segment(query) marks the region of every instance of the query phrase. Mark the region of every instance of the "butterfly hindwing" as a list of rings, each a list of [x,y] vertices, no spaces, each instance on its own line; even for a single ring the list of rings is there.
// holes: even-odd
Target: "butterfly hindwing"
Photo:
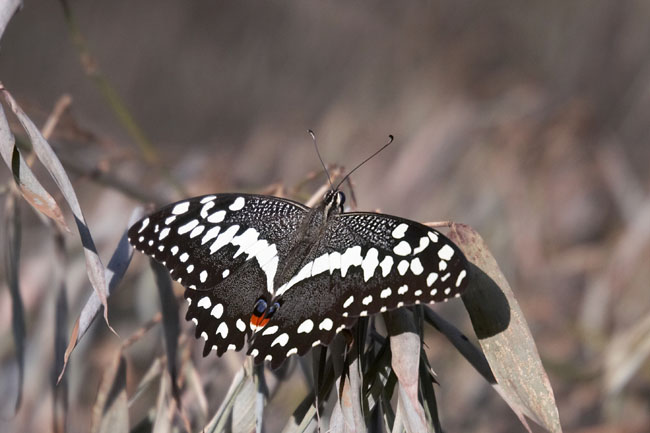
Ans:
[[[292,236],[306,214],[306,207],[291,201],[272,197],[242,194],[221,194],[197,197],[171,204],[133,225],[129,231],[129,241],[139,250],[159,261],[168,268],[172,277],[186,287],[185,296],[189,304],[187,319],[193,319],[197,325],[196,334],[206,340],[204,354],[213,347],[220,356],[225,350],[241,350],[246,336],[251,334],[249,323],[255,301],[261,296],[271,297],[278,264],[290,250]]]
[[[460,295],[466,284],[467,263],[462,253],[450,240],[436,230],[412,221],[377,213],[350,213],[336,215],[329,220],[319,244],[309,255],[298,273],[275,293],[281,300],[281,307],[271,319],[263,332],[256,334],[249,352],[257,361],[270,360],[274,368],[287,357],[295,353],[301,355],[317,344],[328,344],[337,333],[354,322],[356,317],[369,315],[415,304],[440,302]]]

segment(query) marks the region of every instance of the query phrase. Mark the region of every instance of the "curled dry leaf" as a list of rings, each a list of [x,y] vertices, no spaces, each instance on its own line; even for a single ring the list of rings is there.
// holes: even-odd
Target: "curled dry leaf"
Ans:
[[[93,291],[83,308],[78,318],[73,327],[69,342],[65,352],[63,367],[59,375],[59,381],[65,370],[67,363],[72,352],[80,340],[84,335],[102,307],[102,303],[98,296],[97,292]],[[128,242],[127,231],[125,230],[111,258],[105,271],[105,278],[108,283],[108,291],[107,295],[110,296],[121,281],[130,263],[133,253],[133,249]],[[133,212],[129,219],[128,228],[136,221],[141,218],[144,212],[144,208],[138,207]]]
[[[0,89],[4,95],[5,99],[10,106],[29,137],[36,155],[55,181],[72,211],[81,239],[86,261],[86,268],[89,279],[104,308],[104,317],[109,328],[107,301],[107,288],[105,276],[105,269],[99,257],[92,237],[83,215],[78,199],[70,181],[60,161],[51,147],[31,120],[22,110],[11,95],[5,88],[1,87]]]
[[[342,375],[337,382],[337,388],[341,390],[339,397],[339,403],[334,410],[340,411],[340,420],[337,413],[336,427],[343,432],[361,432],[366,430],[366,427],[361,407],[361,380],[359,370],[359,358],[355,357],[349,364],[347,370],[347,374]]]
[[[520,308],[509,285],[481,236],[468,226],[460,224],[452,224],[449,236],[462,250],[472,265],[470,269],[470,281],[462,298],[481,346],[497,382],[500,386],[508,403],[523,421],[521,412],[551,432],[561,432],[558,411],[551,386],[538,354],[534,341]]]
[[[39,182],[15,145],[15,138],[11,132],[2,106],[0,104],[0,153],[3,159],[12,172],[15,181],[21,194],[28,203],[37,211],[45,215],[53,220],[67,231],[69,231],[58,204]]]
[[[427,431],[426,417],[423,408],[418,399],[419,385],[419,373],[421,341],[418,333],[413,312],[405,309],[399,309],[387,314],[388,319],[386,323],[389,332],[392,357],[391,366],[398,379],[398,411],[401,415],[401,420],[407,432],[420,432]]]

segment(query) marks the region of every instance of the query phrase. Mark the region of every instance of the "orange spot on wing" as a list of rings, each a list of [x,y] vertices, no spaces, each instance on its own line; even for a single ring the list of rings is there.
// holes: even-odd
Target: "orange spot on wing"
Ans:
[[[266,326],[270,319],[264,316],[256,316],[254,313],[251,317],[250,324],[251,322],[252,327],[256,330],[260,329]]]

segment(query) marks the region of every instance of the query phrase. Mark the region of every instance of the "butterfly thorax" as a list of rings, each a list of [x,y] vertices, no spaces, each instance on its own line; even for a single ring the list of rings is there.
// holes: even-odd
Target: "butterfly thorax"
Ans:
[[[297,232],[295,243],[291,248],[287,259],[278,270],[276,278],[276,288],[287,282],[296,275],[313,254],[313,252],[318,250],[321,242],[325,239],[324,235],[327,229],[328,221],[336,215],[342,213],[345,199],[344,194],[340,191],[334,189],[327,192],[322,201],[308,212]],[[269,302],[270,306],[274,302]]]

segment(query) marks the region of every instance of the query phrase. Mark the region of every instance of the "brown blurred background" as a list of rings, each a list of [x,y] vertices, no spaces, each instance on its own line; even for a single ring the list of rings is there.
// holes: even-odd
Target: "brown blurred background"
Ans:
[[[383,211],[422,221],[453,220],[470,224],[483,235],[509,279],[531,329],[552,384],[565,432],[650,432],[650,260],[650,2],[599,0],[519,2],[509,1],[312,2],[102,1],[72,1],[70,5],[93,58],[83,66],[59,2],[29,1],[9,25],[0,48],[0,79],[33,119],[41,125],[60,96],[67,93],[74,99],[51,142],[66,164],[105,262],[139,199],[171,201],[182,195],[224,191],[261,191],[278,182],[290,189],[320,168],[307,129],[314,129],[325,161],[350,168],[395,135],[395,144],[352,176],[359,209]],[[50,428],[51,404],[47,386],[51,369],[53,297],[48,283],[52,268],[50,239],[26,206],[21,275],[28,330],[24,407],[10,420],[16,385],[9,296],[4,283],[0,297],[1,431],[42,431]],[[428,355],[439,376],[438,401],[443,425],[449,432],[503,432],[524,430],[505,404],[443,338],[431,332]],[[119,341],[98,321],[73,355],[69,372],[70,431],[86,431],[101,372]],[[126,338],[158,310],[158,301],[142,272],[130,271],[118,294],[110,299],[112,324]],[[99,70],[119,94],[155,150],[153,159],[145,157],[86,71]],[[69,236],[68,306],[72,322],[89,294],[77,239]],[[240,358],[234,354],[202,361],[211,375],[202,379],[223,395]],[[132,353],[133,370],[148,364],[160,336],[153,334]],[[449,304],[438,310],[472,336],[471,326],[460,305]],[[280,427],[294,407],[276,408]],[[307,196],[325,179],[321,176],[298,193]],[[144,267],[146,261],[136,256],[133,267]],[[9,170],[0,170],[3,182],[10,178]]]

